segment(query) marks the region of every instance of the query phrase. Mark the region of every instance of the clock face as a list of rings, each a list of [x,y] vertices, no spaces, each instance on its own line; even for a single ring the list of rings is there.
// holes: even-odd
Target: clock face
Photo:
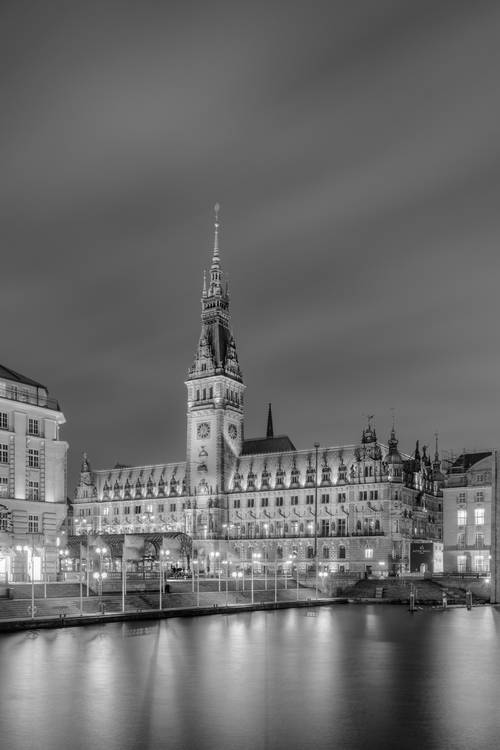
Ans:
[[[198,424],[197,429],[197,437],[201,439],[209,438],[210,434],[210,424],[205,422]]]
[[[235,424],[230,424],[228,428],[228,433],[230,438],[234,440],[237,438],[238,432],[237,428]]]

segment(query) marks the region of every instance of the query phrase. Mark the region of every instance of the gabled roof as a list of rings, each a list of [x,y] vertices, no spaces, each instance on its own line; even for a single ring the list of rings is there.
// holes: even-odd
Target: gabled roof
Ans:
[[[277,453],[294,451],[297,450],[288,436],[277,436],[275,437],[268,437],[249,439],[243,441],[241,455],[254,455],[266,453]]]
[[[11,369],[5,366],[0,365],[0,378],[2,378],[16,382],[21,383],[32,386],[46,389],[46,386]]]
[[[475,464],[492,455],[491,451],[485,452],[465,453],[460,455],[454,462],[449,469],[449,473],[464,473]]]

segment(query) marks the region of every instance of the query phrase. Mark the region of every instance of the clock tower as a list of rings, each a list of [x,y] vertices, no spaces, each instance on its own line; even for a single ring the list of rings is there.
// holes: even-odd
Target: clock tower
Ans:
[[[237,356],[235,342],[230,325],[228,284],[224,279],[219,253],[219,204],[215,205],[215,230],[214,247],[208,287],[205,273],[202,294],[201,333],[193,365],[188,371],[187,388],[187,432],[186,481],[189,495],[193,498],[195,507],[201,510],[213,508],[214,512],[208,513],[210,532],[219,532],[227,510],[222,504],[227,502],[222,495],[234,458],[240,454],[243,440],[243,397],[245,388]]]

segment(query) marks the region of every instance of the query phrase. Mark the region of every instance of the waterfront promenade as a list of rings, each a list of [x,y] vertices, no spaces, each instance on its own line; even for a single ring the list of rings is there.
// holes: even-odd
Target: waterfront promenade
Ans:
[[[437,580],[419,579],[372,579],[360,581],[334,597],[330,586],[328,590],[317,589],[314,583],[296,585],[296,581],[279,579],[272,587],[260,579],[254,581],[253,590],[235,586],[233,581],[228,581],[227,591],[224,581],[205,579],[192,584],[190,580],[170,580],[161,601],[158,591],[132,592],[123,597],[120,591],[103,593],[101,597],[92,590],[87,591],[76,583],[37,584],[32,588],[30,584],[17,584],[9,587],[8,595],[0,599],[0,631],[95,624],[101,622],[179,617],[295,607],[311,607],[337,603],[367,603],[408,605],[413,592],[416,606],[437,607],[466,605],[466,590],[471,590],[473,604],[484,604],[489,602],[489,587],[484,579],[460,579],[442,578]]]

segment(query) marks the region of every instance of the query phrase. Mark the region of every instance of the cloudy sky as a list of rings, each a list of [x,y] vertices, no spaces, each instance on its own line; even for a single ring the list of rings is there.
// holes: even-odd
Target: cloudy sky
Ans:
[[[411,451],[416,439],[429,444],[438,430],[443,449],[481,448],[500,444],[498,397],[500,377],[499,321],[500,169],[500,5],[495,2],[426,1],[305,2],[123,2],[3,3],[0,9],[0,234],[2,242],[2,363],[45,383],[64,408],[73,484],[83,448],[96,468],[185,458],[185,379],[198,340],[202,271],[211,262],[213,203],[222,203],[221,256],[231,284],[233,326],[246,384],[246,436],[263,434],[268,400],[273,402],[276,432],[288,433],[298,448],[356,442],[368,414],[374,414],[379,437],[386,440],[393,408],[402,448]]]

